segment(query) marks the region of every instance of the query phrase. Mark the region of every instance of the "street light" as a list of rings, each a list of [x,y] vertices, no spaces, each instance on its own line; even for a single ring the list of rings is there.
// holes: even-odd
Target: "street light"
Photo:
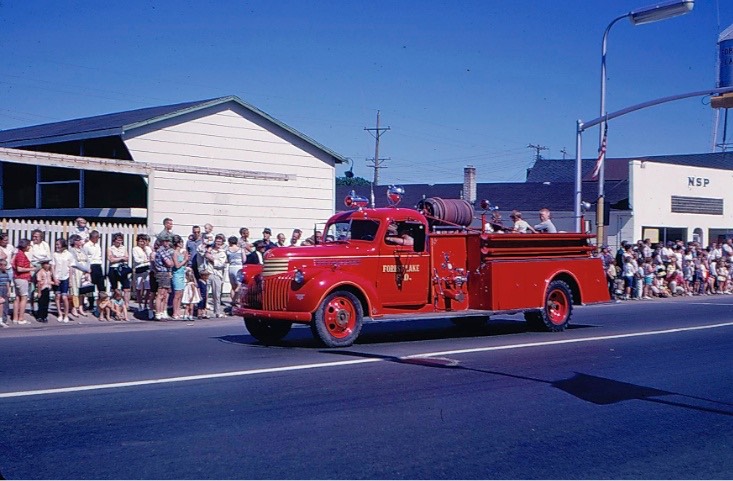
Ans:
[[[597,243],[603,243],[604,232],[603,217],[604,207],[605,153],[602,153],[604,136],[607,137],[606,128],[606,59],[608,34],[613,25],[621,19],[628,18],[633,25],[641,25],[655,22],[686,14],[694,9],[694,0],[673,0],[638,9],[618,17],[611,21],[605,30],[602,41],[601,80],[600,116],[599,133],[599,156],[601,156],[598,177],[599,178],[597,211],[596,215],[597,231]]]

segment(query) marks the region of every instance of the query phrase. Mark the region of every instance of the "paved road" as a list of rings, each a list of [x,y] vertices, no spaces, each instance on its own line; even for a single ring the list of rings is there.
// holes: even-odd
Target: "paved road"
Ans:
[[[31,330],[7,329],[0,332],[0,471],[7,479],[248,478],[463,478],[610,478],[725,479],[733,477],[733,371],[730,358],[733,346],[733,297],[722,296],[581,307],[575,311],[574,328],[560,334],[528,333],[518,316],[499,316],[480,332],[463,331],[445,322],[398,322],[367,325],[359,343],[348,349],[318,349],[306,328],[294,329],[281,347],[262,347],[254,341],[236,319],[156,324],[57,326]]]

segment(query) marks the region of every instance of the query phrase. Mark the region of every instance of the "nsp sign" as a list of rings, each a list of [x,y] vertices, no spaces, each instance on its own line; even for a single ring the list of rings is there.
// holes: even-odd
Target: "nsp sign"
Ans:
[[[688,187],[706,187],[708,186],[710,182],[710,178],[694,177],[688,177]]]

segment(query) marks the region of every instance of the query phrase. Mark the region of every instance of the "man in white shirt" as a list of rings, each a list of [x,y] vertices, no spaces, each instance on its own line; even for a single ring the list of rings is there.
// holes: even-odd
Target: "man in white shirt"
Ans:
[[[105,281],[103,269],[102,254],[101,246],[99,242],[100,238],[100,234],[97,230],[90,231],[89,240],[83,245],[83,250],[89,259],[90,267],[90,274],[92,279],[92,283],[97,287],[98,292],[106,292]]]
[[[7,262],[7,269],[10,274],[11,280],[13,275],[12,266],[12,261],[16,253],[16,248],[9,243],[9,237],[7,233],[2,233],[0,236],[0,259],[5,259]]]

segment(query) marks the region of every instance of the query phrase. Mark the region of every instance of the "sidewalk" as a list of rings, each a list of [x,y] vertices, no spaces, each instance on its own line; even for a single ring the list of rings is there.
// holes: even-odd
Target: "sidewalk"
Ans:
[[[0,337],[3,332],[24,330],[45,329],[56,327],[60,328],[64,328],[72,326],[99,326],[112,325],[116,326],[133,325],[162,325],[166,324],[179,325],[193,325],[200,322],[223,320],[230,320],[236,318],[229,314],[231,308],[228,306],[221,306],[225,316],[221,318],[216,318],[213,315],[205,318],[190,320],[168,318],[160,320],[150,319],[147,311],[137,312],[137,308],[130,308],[128,311],[128,321],[114,320],[100,320],[89,312],[84,316],[75,317],[69,316],[69,322],[65,323],[59,322],[55,313],[49,313],[47,322],[37,322],[33,317],[28,309],[24,318],[29,323],[25,324],[15,324],[10,320],[5,321],[7,328],[0,328]]]

